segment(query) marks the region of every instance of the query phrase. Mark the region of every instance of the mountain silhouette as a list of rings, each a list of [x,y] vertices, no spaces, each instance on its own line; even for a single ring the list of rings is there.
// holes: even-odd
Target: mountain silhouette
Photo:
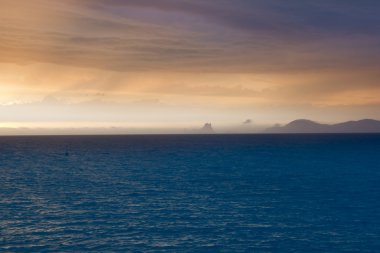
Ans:
[[[380,121],[375,120],[371,119],[365,119],[357,121],[350,121],[331,125],[327,124],[321,124],[310,120],[302,119],[297,120],[293,121],[284,126],[277,126],[269,128],[264,132],[271,133],[380,133]]]

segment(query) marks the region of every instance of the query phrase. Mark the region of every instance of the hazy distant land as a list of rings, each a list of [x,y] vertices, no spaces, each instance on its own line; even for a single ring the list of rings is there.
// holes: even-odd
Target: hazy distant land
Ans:
[[[42,127],[38,128],[18,127],[0,127],[0,135],[75,135],[109,135],[140,134],[244,134],[293,133],[380,133],[380,121],[372,119],[366,119],[333,124],[325,124],[305,119],[299,119],[283,125],[277,124],[273,126],[257,125],[246,121],[242,124],[228,127],[210,123],[205,123],[202,127],[174,128],[144,128],[112,127],[89,127],[67,128],[56,128]]]
[[[291,122],[283,126],[276,126],[266,129],[265,133],[380,133],[380,121],[375,120],[371,119],[365,119],[357,121],[351,121],[335,124],[323,124],[319,123],[309,120],[304,119],[300,119]]]

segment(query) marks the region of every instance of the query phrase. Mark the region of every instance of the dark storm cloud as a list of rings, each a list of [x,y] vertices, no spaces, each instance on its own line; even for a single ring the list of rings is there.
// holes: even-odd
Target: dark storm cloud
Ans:
[[[296,33],[313,32],[339,33],[342,34],[346,33],[371,34],[374,32],[379,34],[380,22],[380,17],[377,12],[380,10],[380,2],[374,0],[354,1],[347,1],[343,0],[333,1],[329,0],[315,1],[293,0],[288,1],[270,0],[264,1],[258,0],[254,1],[238,0],[233,1],[227,0],[213,1],[163,0],[159,1],[151,0],[132,0],[128,1],[118,0],[104,1],[106,0],[97,0],[97,5],[106,9],[115,5],[126,7],[136,7],[156,9],[168,12],[179,12],[186,13],[190,15],[197,15],[209,20],[238,29],[250,31],[265,31],[269,33],[276,32],[283,34],[290,32]]]

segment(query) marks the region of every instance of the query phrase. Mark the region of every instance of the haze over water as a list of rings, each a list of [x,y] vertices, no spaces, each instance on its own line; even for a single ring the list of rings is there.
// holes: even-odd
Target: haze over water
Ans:
[[[380,247],[380,168],[378,156],[380,152],[380,134],[317,134],[313,135],[179,135],[123,136],[0,137],[0,252],[81,252],[85,251],[104,252],[332,252],[376,252]]]

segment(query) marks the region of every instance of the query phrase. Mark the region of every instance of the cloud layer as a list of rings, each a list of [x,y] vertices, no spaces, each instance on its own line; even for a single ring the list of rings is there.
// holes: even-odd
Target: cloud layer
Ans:
[[[261,106],[270,114],[269,118],[281,117],[269,107],[284,108],[296,108],[312,115],[310,108],[328,107],[334,112],[333,107],[365,108],[372,116],[380,112],[380,76],[378,72],[380,65],[380,3],[374,0],[352,1],[336,0],[306,1],[296,0],[285,1],[274,0],[262,1],[228,0],[212,1],[190,0],[68,0],[64,1],[52,0],[0,0],[0,85],[1,91],[0,104],[27,104],[42,100],[46,96],[52,95],[70,103],[78,103],[86,101],[104,101],[118,105],[120,110],[127,104],[143,115],[149,115],[147,108],[155,108],[148,101],[157,101],[166,107],[191,108],[193,115],[188,117],[190,121],[195,119],[199,108],[210,108],[210,117],[231,107],[243,118],[239,122],[249,117],[255,122],[254,115]],[[345,118],[360,117],[359,113],[351,114],[347,110]],[[92,118],[101,121],[110,119],[100,114]],[[336,114],[329,113],[325,120],[332,120]],[[175,118],[179,116],[168,108],[167,112]],[[136,101],[143,104],[145,109],[135,106]],[[39,118],[32,114],[24,117]],[[293,112],[288,110],[289,120]]]
[[[3,20],[0,33],[1,47],[1,61],[23,63],[44,62],[121,71],[143,70],[190,71],[194,72],[201,71],[255,72],[272,71],[295,71],[333,68],[337,69],[379,65],[380,19],[377,14],[380,6],[376,1],[361,1],[360,5],[354,1],[286,1],[234,1],[234,5],[229,1],[162,1],[143,0],[135,1],[102,0],[88,1],[70,1],[42,0],[28,1],[16,0],[14,1],[1,1],[1,16]]]

